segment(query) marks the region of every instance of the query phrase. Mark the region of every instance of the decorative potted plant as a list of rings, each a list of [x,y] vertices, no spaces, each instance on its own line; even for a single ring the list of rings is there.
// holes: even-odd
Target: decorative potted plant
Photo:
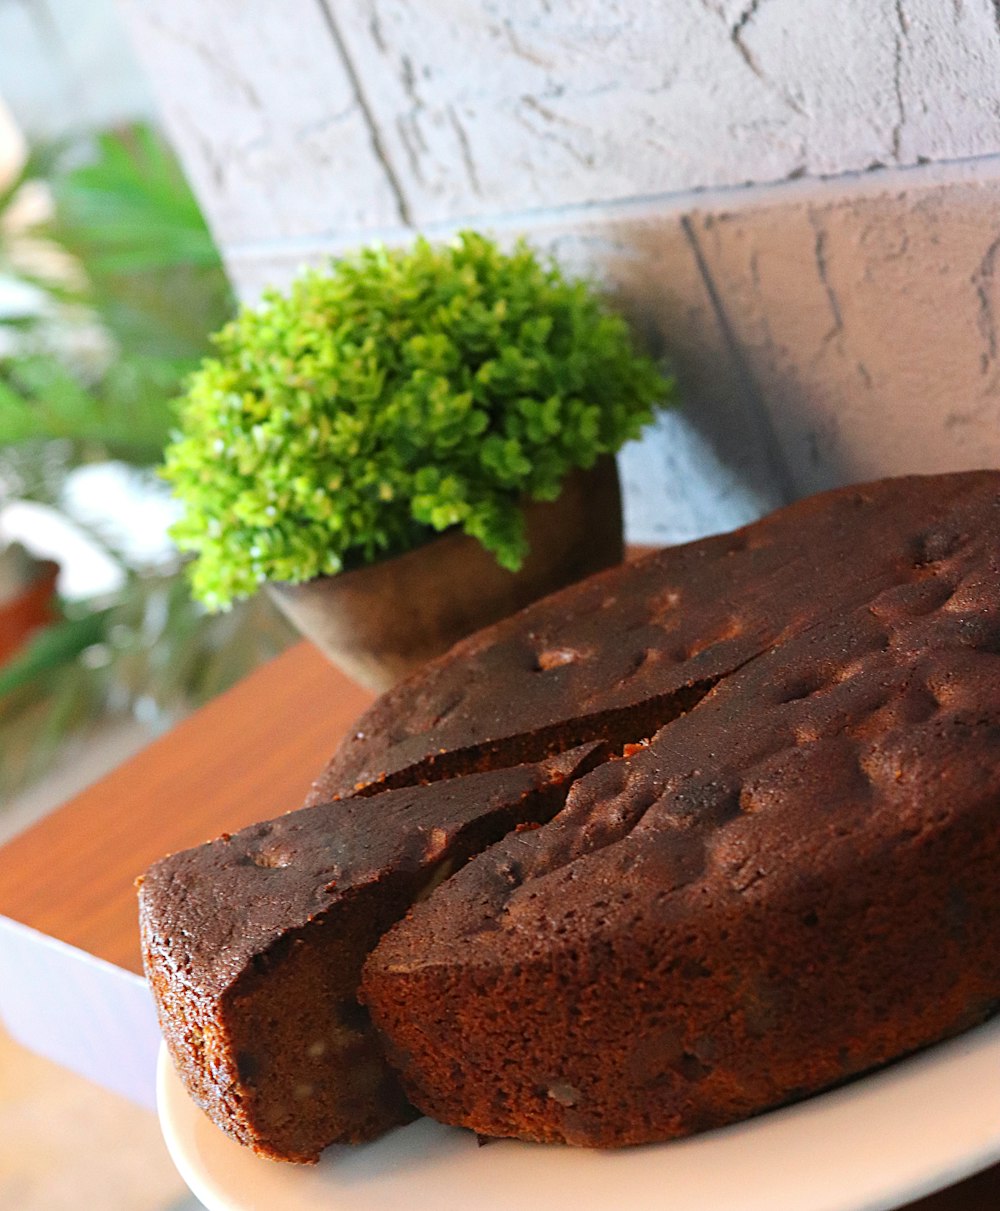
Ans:
[[[164,471],[184,509],[173,533],[180,547],[197,553],[191,569],[194,593],[211,608],[222,609],[268,582],[285,612],[335,660],[368,685],[382,688],[461,637],[559,586],[621,559],[621,516],[613,453],[640,430],[673,389],[651,361],[634,350],[626,327],[585,283],[568,281],[554,265],[543,263],[523,242],[507,254],[482,235],[466,232],[442,247],[419,240],[410,250],[371,248],[300,276],[287,294],[267,293],[260,307],[246,308],[214,338],[217,352],[192,378],[180,407],[180,430],[167,451]]]

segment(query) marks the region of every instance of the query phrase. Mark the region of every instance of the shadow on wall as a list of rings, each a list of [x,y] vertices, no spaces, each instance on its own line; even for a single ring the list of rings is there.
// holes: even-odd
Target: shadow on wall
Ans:
[[[727,316],[733,339],[769,417],[798,496],[847,483],[894,475],[939,473],[1000,465],[1000,366],[995,315],[1000,314],[1000,278],[996,275],[1000,181],[983,174],[963,178],[957,168],[951,180],[918,171],[896,175],[895,188],[811,189],[778,190],[767,205],[755,204],[724,213],[691,215],[691,230]]]
[[[627,533],[631,542],[658,544],[675,543],[738,527],[789,501],[794,494],[765,411],[720,315],[683,216],[679,214],[617,224],[598,241],[584,239],[591,255],[600,254],[598,271],[643,344],[672,366],[680,387],[681,408],[662,414],[644,440],[627,447],[620,458],[625,493]],[[570,241],[560,241],[559,257],[580,260]]]

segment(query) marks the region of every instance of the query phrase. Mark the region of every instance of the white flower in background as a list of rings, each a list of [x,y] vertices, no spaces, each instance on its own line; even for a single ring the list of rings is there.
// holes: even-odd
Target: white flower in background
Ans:
[[[19,541],[36,557],[54,559],[62,566],[57,589],[66,599],[79,600],[105,596],[118,590],[125,580],[121,565],[109,556],[88,531],[95,532],[126,558],[130,566],[152,568],[171,562],[177,554],[166,532],[177,516],[177,508],[164,485],[151,474],[144,474],[121,463],[107,462],[82,467],[69,474],[63,492],[62,511],[35,502],[17,501],[0,511],[0,543]]]

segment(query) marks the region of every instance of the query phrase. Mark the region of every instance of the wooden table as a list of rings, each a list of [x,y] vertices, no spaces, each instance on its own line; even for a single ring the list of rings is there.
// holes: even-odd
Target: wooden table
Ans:
[[[136,921],[135,878],[156,858],[301,805],[311,781],[371,697],[328,664],[311,646],[302,642],[181,723],[133,759],[0,849],[0,1012],[11,1034],[25,1045],[147,1106],[154,1105],[154,1071],[159,1032],[142,972]]]
[[[152,1105],[154,1063],[159,1038],[149,994],[142,978],[135,909],[134,878],[158,857],[301,805],[311,780],[371,698],[303,642],[266,665],[91,788],[0,849],[0,1013],[12,1034],[30,1047],[142,1103]],[[1000,1166],[911,1206],[922,1211],[992,1211],[1000,1206]]]

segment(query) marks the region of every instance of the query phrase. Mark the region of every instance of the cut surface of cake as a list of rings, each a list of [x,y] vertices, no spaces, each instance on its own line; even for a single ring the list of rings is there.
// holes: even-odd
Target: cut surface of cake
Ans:
[[[147,965],[168,1044],[190,1091],[231,1134],[270,1156],[309,1161],[329,1141],[368,1138],[419,1109],[482,1134],[607,1147],[666,1139],[736,1120],[832,1085],[982,1021],[1000,1001],[1000,472],[989,471],[882,481],[811,497],[739,531],[657,553],[575,585],[468,639],[381,698],[358,723],[313,787],[308,808],[157,864],[140,892]]]

